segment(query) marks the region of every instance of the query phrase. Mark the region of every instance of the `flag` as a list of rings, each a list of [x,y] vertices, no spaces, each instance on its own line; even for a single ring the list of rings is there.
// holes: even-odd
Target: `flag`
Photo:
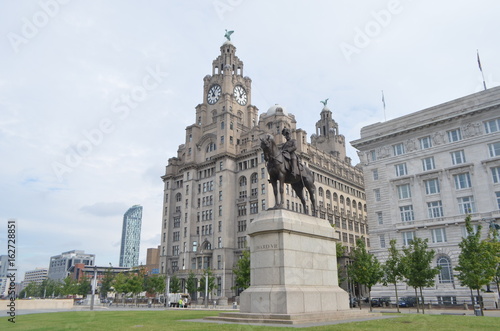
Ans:
[[[385,111],[386,107],[385,100],[383,90],[382,91],[382,101],[384,109]]]

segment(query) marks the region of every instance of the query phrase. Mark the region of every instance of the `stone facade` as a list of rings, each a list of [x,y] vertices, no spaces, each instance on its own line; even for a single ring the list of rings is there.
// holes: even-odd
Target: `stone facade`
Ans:
[[[199,280],[205,268],[211,268],[216,279],[217,289],[214,294],[214,298],[230,298],[238,295],[240,291],[231,289],[234,285],[232,270],[242,251],[247,248],[247,227],[261,211],[274,206],[274,197],[268,176],[259,138],[266,134],[272,134],[278,146],[286,141],[280,131],[285,127],[291,129],[292,138],[297,141],[297,153],[301,159],[314,173],[319,213],[320,217],[337,226],[335,230],[345,246],[352,247],[356,237],[367,236],[366,211],[362,170],[351,165],[351,160],[345,156],[345,146],[337,141],[343,141],[337,126],[335,131],[327,130],[329,137],[323,137],[321,132],[315,136],[317,147],[307,142],[307,133],[296,126],[295,116],[279,105],[272,106],[258,117],[258,108],[252,104],[252,79],[243,75],[244,64],[235,54],[237,48],[228,40],[220,48],[220,54],[212,63],[212,74],[203,78],[203,101],[195,107],[195,123],[187,127],[184,143],[179,146],[176,157],[169,158],[163,179],[164,185],[164,206],[161,226],[160,273],[180,277],[183,288],[189,272],[193,272]],[[291,211],[302,213],[302,205],[289,185],[285,185],[285,208]],[[317,126],[331,125],[331,113],[328,108]]]
[[[426,301],[436,303],[459,303],[470,300],[470,290],[461,286],[454,276],[460,250],[458,245],[465,233],[464,220],[467,212],[471,214],[475,226],[482,224],[482,237],[486,238],[490,223],[500,219],[500,87],[481,92],[382,123],[378,123],[362,128],[360,139],[350,143],[359,150],[365,179],[372,252],[383,262],[386,258],[390,239],[396,239],[399,249],[415,236],[428,239],[430,248],[436,251],[435,264],[442,267],[441,273],[436,278],[435,286],[424,291]],[[372,292],[373,297],[388,296],[395,297],[391,287],[375,286]],[[398,296],[414,296],[414,289],[400,283]],[[494,307],[496,300],[488,294],[492,298],[489,306]]]

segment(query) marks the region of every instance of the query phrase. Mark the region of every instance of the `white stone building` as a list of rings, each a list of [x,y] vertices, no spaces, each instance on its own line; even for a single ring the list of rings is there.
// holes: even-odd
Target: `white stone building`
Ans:
[[[180,145],[176,156],[169,159],[165,174],[162,178],[164,183],[164,208],[161,226],[160,273],[180,277],[184,291],[188,274],[192,271],[199,280],[205,268],[210,268],[216,278],[216,298],[230,298],[239,294],[239,290],[233,290],[234,282],[232,270],[247,244],[247,226],[259,212],[275,205],[274,197],[268,176],[259,138],[268,133],[273,134],[277,143],[282,144],[285,140],[280,131],[285,127],[290,128],[292,136],[297,142],[297,153],[314,173],[319,213],[320,217],[336,225],[345,246],[352,247],[356,238],[367,235],[365,202],[362,172],[360,168],[352,166],[349,158],[345,156],[345,137],[341,135],[328,107],[324,107],[320,114],[321,118],[316,125],[316,134],[311,137],[312,143],[307,143],[307,131],[297,128],[294,115],[287,112],[285,107],[276,104],[259,116],[257,107],[252,104],[252,80],[243,74],[243,62],[235,55],[236,49],[232,42],[226,41],[220,48],[220,55],[212,62],[211,75],[204,76],[202,90],[203,100],[195,108],[195,123],[187,127],[184,143]],[[291,188],[285,185],[285,209],[303,213],[303,207]]]
[[[429,239],[429,247],[436,251],[434,264],[443,267],[433,287],[424,290],[425,299],[434,303],[455,303],[470,302],[470,290],[462,287],[454,276],[460,251],[458,245],[465,233],[464,220],[467,213],[471,214],[474,225],[483,225],[482,237],[486,239],[490,222],[500,220],[500,88],[493,88],[385,122],[371,125],[361,129],[361,138],[350,143],[357,149],[363,165],[372,251],[383,262],[386,258],[390,239],[396,239],[399,249],[415,237]],[[394,290],[390,287],[376,286],[371,293],[373,297],[389,296],[394,297]],[[401,283],[398,291],[400,296],[414,296],[414,290]],[[498,299],[494,293],[485,293],[491,305]]]

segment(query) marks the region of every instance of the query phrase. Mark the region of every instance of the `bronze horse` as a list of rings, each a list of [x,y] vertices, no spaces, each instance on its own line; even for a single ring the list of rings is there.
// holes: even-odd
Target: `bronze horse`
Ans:
[[[306,203],[303,192],[304,187],[308,190],[312,205],[312,215],[316,217],[316,203],[315,194],[314,177],[310,169],[307,166],[300,164],[300,175],[296,176],[293,176],[290,171],[286,170],[283,156],[281,150],[278,148],[272,135],[266,134],[264,138],[260,138],[261,142],[261,147],[264,153],[264,157],[267,162],[267,168],[270,178],[269,180],[273,187],[275,199],[275,205],[272,209],[279,208],[283,208],[284,200],[284,183],[291,184],[292,187],[301,201],[304,211],[307,215],[307,210]],[[280,200],[278,196],[278,180],[279,182],[279,192],[281,196]]]

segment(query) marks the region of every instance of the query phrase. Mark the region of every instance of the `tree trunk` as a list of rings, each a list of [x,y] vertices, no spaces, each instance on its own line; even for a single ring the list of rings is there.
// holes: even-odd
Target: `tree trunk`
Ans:
[[[471,305],[474,310],[474,303],[475,305],[473,294],[472,288],[470,288],[471,300]]]
[[[424,298],[422,292],[422,287],[418,288],[420,289],[420,294],[422,301],[421,299],[422,303],[422,314],[425,314],[425,305]]]
[[[398,294],[397,289],[397,283],[394,283],[395,288],[396,302],[397,312],[400,313],[399,306]]]
[[[481,290],[477,289],[477,293],[479,305],[481,313],[481,316],[484,316],[483,307],[483,302],[481,294],[480,296],[480,291]]]
[[[417,294],[417,289],[418,288],[414,287],[415,293],[416,303],[417,309],[417,313],[419,313],[419,298]]]
[[[368,304],[369,302],[370,312],[372,312],[372,308],[371,297],[371,288],[367,288],[369,289]]]

